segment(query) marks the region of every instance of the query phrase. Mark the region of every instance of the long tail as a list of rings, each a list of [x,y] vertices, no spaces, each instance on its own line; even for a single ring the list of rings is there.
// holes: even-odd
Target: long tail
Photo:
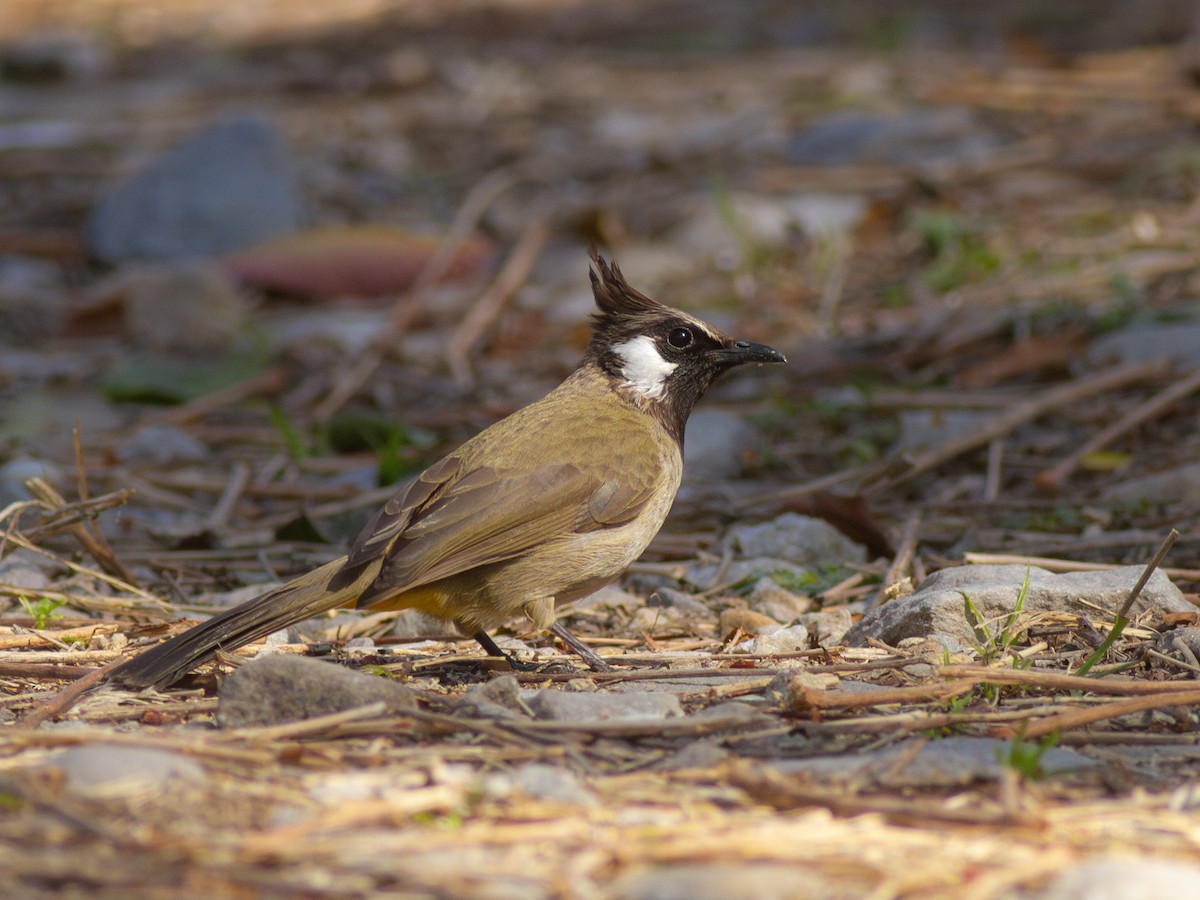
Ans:
[[[147,650],[112,671],[109,678],[133,689],[166,686],[215,656],[219,650],[232,650],[286,627],[332,609],[353,603],[374,574],[370,572],[348,584],[331,591],[330,582],[347,561],[343,557],[303,575],[279,587],[218,615],[165,642]]]

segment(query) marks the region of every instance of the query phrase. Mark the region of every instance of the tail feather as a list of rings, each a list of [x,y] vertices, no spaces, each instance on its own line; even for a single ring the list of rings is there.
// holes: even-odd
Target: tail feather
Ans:
[[[215,656],[220,649],[231,650],[326,611],[345,605],[351,605],[375,573],[365,571],[362,577],[335,591],[328,590],[329,582],[347,561],[343,557],[216,616],[165,642],[147,650],[115,669],[109,679],[133,689],[166,686]]]

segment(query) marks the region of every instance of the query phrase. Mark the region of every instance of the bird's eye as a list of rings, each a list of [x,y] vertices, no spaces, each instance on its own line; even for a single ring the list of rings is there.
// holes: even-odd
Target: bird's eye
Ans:
[[[685,327],[678,327],[671,330],[667,339],[669,344],[674,348],[679,349],[683,349],[689,346],[693,343],[694,338],[691,330]]]

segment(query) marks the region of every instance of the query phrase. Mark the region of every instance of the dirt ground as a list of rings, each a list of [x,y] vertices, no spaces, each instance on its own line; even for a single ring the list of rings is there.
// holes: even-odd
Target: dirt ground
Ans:
[[[991,3],[986,14],[954,4],[502,0],[464,4],[367,0],[339,4],[8,0],[0,25],[0,562],[0,857],[8,896],[417,897],[1088,897],[1100,883],[1131,891],[1166,876],[1155,865],[1200,860],[1197,650],[1187,649],[1197,613],[1134,617],[1023,614],[979,624],[971,652],[948,652],[933,639],[850,647],[818,635],[793,650],[759,642],[791,618],[763,613],[761,577],[722,578],[738,560],[729,529],[801,512],[832,523],[862,551],[766,575],[794,611],[855,619],[943,567],[1004,561],[1056,570],[1148,565],[1173,528],[1179,535],[1157,567],[1194,603],[1200,583],[1200,304],[1200,23],[1189,2]],[[546,670],[513,674],[434,622],[392,614],[329,616],[290,634],[273,652],[324,657],[415,690],[415,708],[370,705],[284,724],[217,727],[218,685],[259,643],[161,692],[138,695],[96,683],[98,671],[234,599],[335,557],[402,479],[561,380],[586,346],[588,245],[611,251],[634,286],[786,353],[790,364],[728,378],[701,404],[727,442],[702,449],[666,528],[617,589],[559,614],[618,668],[598,675],[516,620],[498,638]],[[248,113],[272,124],[286,145],[306,228],[339,227],[278,251],[222,255],[197,278],[97,253],[93,214],[105,193],[211,123]],[[603,714],[526,714],[551,694],[594,696]],[[1067,880],[1089,863],[1116,861],[1119,872],[1077,889]]]

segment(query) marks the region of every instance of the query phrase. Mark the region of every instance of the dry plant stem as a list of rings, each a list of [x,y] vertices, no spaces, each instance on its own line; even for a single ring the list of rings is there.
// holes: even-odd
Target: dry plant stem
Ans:
[[[421,270],[410,289],[397,300],[387,325],[364,352],[357,365],[344,372],[314,411],[314,418],[319,422],[327,421],[366,383],[419,313],[429,287],[445,274],[458,249],[489,207],[504,193],[520,181],[520,176],[509,169],[499,169],[490,173],[474,186],[464,200],[443,241]]]
[[[1097,694],[1121,696],[1160,696],[1171,693],[1188,693],[1198,690],[1194,682],[1157,682],[1084,677],[1073,675],[998,667],[990,667],[966,665],[946,665],[937,667],[937,674],[942,677],[969,681],[973,684],[1006,684],[1036,687],[1053,691],[1085,691]]]
[[[1126,618],[1132,606],[1152,575],[1178,539],[1179,533],[1176,529],[1172,528],[1153,557],[1146,566],[1143,572],[1131,590],[1117,615],[1121,620]]]
[[[1085,675],[1099,661],[1104,657],[1128,624],[1127,614],[1155,570],[1177,540],[1179,532],[1172,528],[1154,556],[1144,569],[1138,580],[1133,587],[1116,616],[1113,627],[1103,641],[1078,669],[1078,674]]]
[[[1140,404],[1122,416],[1114,423],[1097,434],[1056,465],[1036,476],[1036,484],[1050,495],[1059,493],[1071,475],[1085,457],[1107,446],[1122,435],[1144,423],[1161,416],[1182,399],[1200,389],[1200,368],[1197,368],[1145,403]]]
[[[1065,731],[1108,719],[1168,706],[1187,706],[1200,705],[1200,687],[1187,691],[1159,692],[1155,694],[1129,698],[1080,709],[1075,709],[1037,719],[1022,727],[1009,726],[1001,730],[1006,737],[1032,739],[1042,737],[1051,733]]]
[[[184,425],[195,421],[215,411],[238,403],[250,397],[274,394],[283,389],[288,383],[288,373],[285,367],[275,366],[260,374],[195,398],[158,415],[161,421],[176,425]]]
[[[921,685],[909,687],[856,691],[807,688],[796,693],[790,700],[789,707],[791,711],[798,712],[821,710],[852,709],[897,704],[948,700],[969,692],[974,688],[974,683],[966,684]]]
[[[89,520],[101,512],[126,505],[136,492],[132,489],[125,488],[90,500],[76,502],[48,511],[51,517],[44,523],[22,530],[27,539],[37,541],[71,529],[74,525]]]
[[[759,801],[781,809],[805,806],[824,806],[835,814],[847,816],[876,813],[893,820],[922,824],[932,821],[981,825],[1014,824],[1022,820],[1003,810],[986,810],[975,807],[952,807],[942,803],[890,797],[870,797],[856,796],[843,791],[822,791],[805,786],[769,769],[739,760],[727,765],[726,779]]]
[[[5,538],[18,546],[65,566],[74,572],[97,579],[118,590],[130,593],[163,609],[167,609],[167,604],[156,596],[118,577],[78,564],[49,552],[16,533],[8,533]]]
[[[137,584],[135,578],[116,557],[110,546],[100,533],[88,527],[89,519],[71,525],[68,529],[80,544],[105,572],[131,585]],[[31,478],[26,482],[26,486],[34,496],[55,510],[61,510],[67,508],[69,504],[51,485],[40,478]],[[85,496],[80,498],[86,503]]]
[[[14,727],[18,729],[30,730],[38,727],[44,722],[61,716],[85,693],[104,679],[109,671],[123,660],[116,660],[95,670],[89,674],[80,678],[62,690],[51,699],[36,707],[24,716]]]
[[[221,497],[206,520],[206,527],[213,532],[219,531],[227,522],[237,502],[244,492],[250,478],[250,467],[243,461],[239,460],[234,462]]]
[[[446,351],[446,359],[456,384],[461,388],[469,388],[474,380],[470,357],[477,343],[496,320],[510,299],[524,283],[551,237],[550,223],[543,218],[531,223],[525,228],[504,265],[487,290],[472,307],[464,320],[452,336]]]
[[[1160,361],[1145,363],[1134,363],[1050,389],[987,421],[973,433],[949,441],[913,457],[902,473],[867,486],[862,493],[868,497],[888,492],[899,485],[960,455],[978,448],[1007,435],[1017,427],[1048,412],[1080,401],[1086,398],[1135,383],[1161,377],[1169,371],[1169,363]]]
[[[908,576],[918,545],[921,516],[915,513],[905,521],[901,532],[898,549],[881,582],[881,590],[876,593],[868,608],[873,608],[881,602],[886,589]]]

